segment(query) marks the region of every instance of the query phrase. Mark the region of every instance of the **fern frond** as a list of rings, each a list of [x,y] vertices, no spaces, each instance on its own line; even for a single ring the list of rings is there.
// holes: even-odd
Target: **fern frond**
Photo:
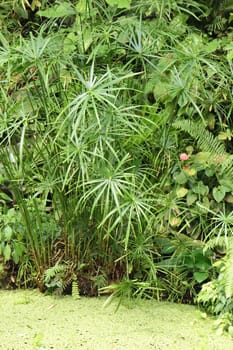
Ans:
[[[228,177],[231,178],[233,177],[233,155],[231,155],[227,157],[221,165],[221,170],[220,175],[230,176]]]
[[[202,151],[207,152],[214,157],[218,156],[219,157],[223,156],[226,152],[224,145],[215,137],[214,137],[212,133],[207,130],[203,124],[196,123],[190,120],[178,120],[173,123],[174,127],[188,133],[191,136],[196,140],[197,144],[197,145]]]
[[[69,280],[66,280],[67,267],[61,264],[57,264],[49,268],[44,272],[43,281],[44,285],[47,287],[48,291],[53,292],[59,295],[61,295],[69,284]]]
[[[220,172],[220,176],[224,174],[226,176],[233,177],[233,155],[230,155],[226,152],[224,144],[219,141],[211,132],[206,129],[204,125],[194,122],[190,120],[178,120],[173,123],[174,127],[188,133],[196,141],[197,145],[201,151],[208,152],[210,156],[208,161],[216,166]]]
[[[58,265],[55,265],[51,267],[46,270],[45,269],[44,276],[44,282],[45,284],[50,282],[51,280],[52,279],[57,276],[57,275],[65,272],[65,266],[60,264],[56,264]]]

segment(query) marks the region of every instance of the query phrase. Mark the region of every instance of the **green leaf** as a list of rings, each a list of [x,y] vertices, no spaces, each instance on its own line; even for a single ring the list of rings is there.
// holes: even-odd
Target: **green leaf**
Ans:
[[[233,13],[231,12],[229,17],[228,21],[230,24],[233,20]]]
[[[153,93],[156,100],[161,100],[161,102],[165,102],[167,98],[168,92],[168,83],[162,81],[160,82],[155,84],[153,88]]]
[[[71,4],[67,2],[64,2],[49,8],[45,10],[41,10],[37,12],[37,15],[44,17],[51,18],[57,18],[69,16],[74,15],[76,15],[76,11],[75,10],[71,5]]]
[[[207,163],[209,160],[211,156],[210,152],[200,152],[196,154],[193,158],[194,163],[198,163],[200,164]]]
[[[233,203],[233,195],[232,194],[228,194],[230,195],[227,195],[225,200],[226,200],[227,203]]]
[[[16,6],[14,9],[15,13],[20,17],[26,19],[28,19],[28,13],[25,7],[23,6]]]
[[[175,175],[175,180],[178,184],[182,185],[186,183],[188,179],[187,175],[182,171],[183,172],[178,173],[180,174]]]
[[[19,260],[25,250],[25,246],[20,242],[18,242],[14,244],[14,250],[12,254],[12,258],[13,260],[17,265],[19,262]]]
[[[206,196],[205,195],[202,199],[202,204],[205,208],[209,208],[210,206],[210,202],[208,197]]]
[[[183,187],[180,188],[176,190],[176,194],[178,198],[182,198],[185,197],[188,192],[188,189]]]
[[[213,189],[213,196],[217,203],[220,203],[222,201],[225,196],[226,192],[224,188],[225,187],[219,186],[214,188]]]
[[[189,191],[188,195],[187,193],[186,201],[188,206],[190,206],[198,199],[197,195]]]
[[[183,169],[185,173],[189,176],[195,176],[197,172],[195,168],[191,168],[190,166],[184,166]]]
[[[177,217],[171,217],[169,221],[169,224],[173,227],[178,227],[181,223],[181,218]]]
[[[5,262],[9,260],[11,256],[11,248],[9,244],[7,244],[4,248],[3,252],[4,258],[4,260]]]
[[[12,200],[8,195],[3,192],[1,192],[0,195],[0,199],[4,201],[12,201]]]
[[[219,180],[219,182],[221,186],[225,191],[225,192],[229,192],[233,191],[233,184],[232,179],[228,178],[223,178]]]
[[[201,283],[206,280],[209,276],[208,272],[194,272],[193,277],[194,275],[195,280],[199,283]]]
[[[220,41],[217,39],[215,39],[209,42],[209,43],[205,45],[205,52],[211,53],[214,52],[220,48]]]
[[[130,9],[131,0],[106,0],[107,4],[110,6],[115,6],[115,5],[119,8],[123,8]]]
[[[210,168],[206,168],[205,171],[205,175],[208,177],[212,177],[215,173],[215,168],[214,167],[212,168],[211,166]]]
[[[185,267],[186,267],[191,270],[193,269],[195,265],[194,262],[194,261],[192,256],[186,256],[183,263]]]
[[[10,242],[12,235],[13,232],[11,227],[8,225],[4,228],[4,236],[6,241]]]
[[[82,14],[86,12],[87,10],[87,1],[85,0],[79,0],[75,8],[76,8],[77,13]]]
[[[208,194],[209,190],[208,186],[204,185],[202,181],[198,181],[196,185],[192,187],[192,191],[197,194],[203,195],[203,196],[207,194]]]
[[[208,127],[210,130],[214,130],[216,122],[216,118],[214,114],[213,113],[209,113],[208,116]]]
[[[206,272],[206,270],[207,270],[211,267],[211,263],[210,259],[206,256],[205,256],[201,253],[196,253],[195,256],[195,264],[196,268],[200,269],[202,272]]]
[[[78,40],[77,36],[72,32],[70,33],[65,37],[64,42],[64,52],[70,54],[75,51],[77,42]]]

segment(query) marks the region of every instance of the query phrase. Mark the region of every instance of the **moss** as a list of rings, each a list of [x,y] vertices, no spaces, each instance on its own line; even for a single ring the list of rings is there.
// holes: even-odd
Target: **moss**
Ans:
[[[75,350],[79,349],[88,350],[107,350],[111,349],[120,350],[130,350],[137,349],[148,350],[152,349],[161,350],[169,349],[196,350],[231,350],[233,346],[233,340],[227,336],[217,336],[213,328],[213,320],[202,318],[197,308],[193,306],[151,301],[130,301],[122,305],[115,314],[115,304],[111,304],[108,308],[103,308],[104,298],[83,298],[75,301],[71,296],[61,297],[46,296],[34,291],[17,291],[0,291],[1,302],[0,309],[3,320],[1,324],[0,337],[1,348],[7,350],[30,350],[34,349]]]

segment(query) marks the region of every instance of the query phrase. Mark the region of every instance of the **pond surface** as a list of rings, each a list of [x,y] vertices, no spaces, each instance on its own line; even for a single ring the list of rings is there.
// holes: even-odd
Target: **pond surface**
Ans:
[[[36,291],[0,291],[0,313],[1,317],[0,338],[0,349],[5,350],[51,350],[145,350],[233,350],[233,341],[228,335],[217,336],[213,326],[213,320],[202,318],[200,313],[196,307],[188,305],[181,305],[163,302],[159,303],[151,300],[129,301],[121,306],[116,313],[116,304],[112,303],[107,308],[103,307],[106,298],[82,298],[76,301],[70,296],[60,297],[46,296]]]

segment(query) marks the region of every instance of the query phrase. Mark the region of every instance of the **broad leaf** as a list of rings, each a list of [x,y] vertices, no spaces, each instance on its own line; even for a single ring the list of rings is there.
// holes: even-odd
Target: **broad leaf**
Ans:
[[[222,186],[218,186],[218,187],[213,188],[213,196],[217,203],[220,203],[223,199],[224,198],[226,193],[223,187]]]
[[[178,198],[182,198],[185,197],[188,192],[188,189],[183,187],[182,187],[178,189],[177,188],[176,193]]]
[[[197,268],[202,271],[200,272],[206,272],[210,267],[211,269],[211,263],[210,259],[206,256],[205,256],[201,253],[196,253],[195,256],[195,264],[196,268]]]
[[[192,187],[192,191],[197,194],[199,194],[203,196],[208,194],[209,190],[208,186],[204,185],[205,184],[201,181],[198,181],[196,185]]]
[[[225,192],[229,192],[233,191],[233,182],[231,178],[223,178],[219,180],[219,182],[221,186],[221,188],[225,190]]]
[[[194,168],[189,167],[191,166],[184,166],[183,169],[188,176],[195,176],[196,174],[196,169]]]
[[[6,241],[10,242],[12,235],[13,232],[11,227],[8,225],[4,228],[4,236]]]
[[[7,244],[4,248],[3,252],[4,258],[5,261],[9,261],[11,256],[11,249],[10,245]]]
[[[52,18],[57,18],[69,16],[77,14],[76,13],[75,9],[71,6],[71,4],[67,2],[63,2],[58,5],[56,5],[45,10],[41,10],[37,12],[38,15],[43,17]]]
[[[175,181],[179,184],[181,185],[186,183],[188,179],[185,173],[184,172],[185,171],[180,172],[179,174],[175,175]]]
[[[193,273],[195,280],[199,283],[201,283],[206,280],[209,276],[208,272],[194,272],[194,275]]]
[[[188,195],[187,193],[186,201],[188,206],[190,206],[195,202],[196,202],[198,198],[197,195],[189,191]]]

